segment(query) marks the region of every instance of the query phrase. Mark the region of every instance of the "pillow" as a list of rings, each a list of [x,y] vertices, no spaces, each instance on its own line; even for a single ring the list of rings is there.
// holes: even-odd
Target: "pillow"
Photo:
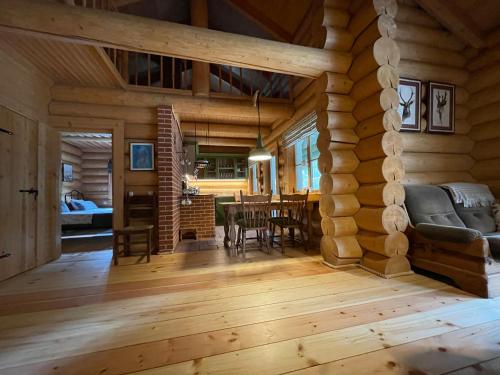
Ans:
[[[72,200],[71,203],[74,208],[75,206],[74,210],[78,210],[81,211],[97,209],[98,208],[95,204],[95,203],[91,201],[81,200]]]
[[[65,212],[70,212],[70,210],[66,203],[63,201],[61,201],[60,204],[60,212],[64,213]]]
[[[81,210],[78,205],[79,202],[81,202],[81,200],[72,199],[67,205],[71,211],[76,211]]]
[[[97,209],[98,207],[94,202],[86,200],[81,201],[84,208],[82,209],[86,210],[90,210]]]
[[[500,232],[500,203],[496,202],[492,205],[493,214],[495,218],[496,224],[496,231],[499,232]]]

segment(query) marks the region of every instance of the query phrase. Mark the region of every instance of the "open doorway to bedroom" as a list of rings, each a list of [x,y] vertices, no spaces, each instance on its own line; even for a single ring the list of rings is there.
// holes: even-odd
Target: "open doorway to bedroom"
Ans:
[[[112,150],[112,133],[71,132],[61,132],[61,176],[60,183],[61,201],[60,205],[61,237],[61,248],[63,253],[103,250],[112,249],[113,233],[113,173]]]

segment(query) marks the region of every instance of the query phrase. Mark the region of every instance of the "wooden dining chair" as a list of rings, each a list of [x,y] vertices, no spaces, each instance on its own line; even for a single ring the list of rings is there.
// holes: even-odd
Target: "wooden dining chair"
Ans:
[[[113,260],[115,265],[118,265],[118,258],[120,251],[120,247],[123,247],[123,251],[126,256],[130,255],[131,244],[141,244],[145,246],[144,252],[147,257],[147,262],[150,262],[150,257],[152,252],[156,247],[155,235],[157,226],[156,224],[157,218],[157,202],[156,195],[145,195],[141,196],[137,195],[126,197],[124,209],[125,213],[125,226],[121,229],[117,229],[113,230],[114,243],[113,248]]]
[[[306,209],[309,190],[307,190],[305,194],[283,194],[280,190],[280,206],[278,216],[270,218],[271,234],[271,247],[275,241],[275,234],[276,226],[280,227],[281,247],[282,252],[284,255],[285,244],[284,229],[288,229],[290,237],[294,243],[296,242],[295,235],[295,229],[298,229],[300,234],[302,244],[306,252],[307,250],[307,243],[305,240],[303,225],[304,216],[306,215]]]
[[[257,239],[259,242],[261,249],[264,241],[267,252],[270,253],[269,240],[269,218],[272,195],[243,195],[243,191],[240,191],[241,213],[241,218],[237,219],[238,229],[238,234],[237,247],[241,246],[244,259],[246,255],[246,249],[247,231],[255,230],[257,234]]]

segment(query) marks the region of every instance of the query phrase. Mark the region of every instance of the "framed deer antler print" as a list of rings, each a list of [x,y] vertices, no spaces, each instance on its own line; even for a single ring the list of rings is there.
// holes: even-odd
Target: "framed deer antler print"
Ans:
[[[398,89],[399,101],[398,112],[402,119],[401,131],[410,131],[421,132],[421,127],[420,121],[421,113],[421,82],[417,80],[402,78],[399,81]]]
[[[428,99],[429,106],[428,111],[428,131],[431,133],[454,133],[455,129],[454,118],[455,94],[455,85],[433,82],[429,82]]]

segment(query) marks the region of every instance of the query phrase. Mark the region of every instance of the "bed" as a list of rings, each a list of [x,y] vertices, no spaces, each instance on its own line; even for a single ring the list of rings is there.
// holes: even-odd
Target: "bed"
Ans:
[[[86,201],[84,196],[79,190],[73,190],[65,194],[64,201],[61,201],[61,221],[63,230],[72,229],[112,228],[112,219],[113,209],[109,208],[97,207],[92,201]]]

